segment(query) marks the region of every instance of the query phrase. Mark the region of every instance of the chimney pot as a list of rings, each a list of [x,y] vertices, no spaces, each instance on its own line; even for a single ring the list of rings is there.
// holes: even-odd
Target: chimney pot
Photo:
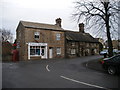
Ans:
[[[84,25],[85,24],[81,23],[79,25],[79,32],[85,33],[84,32]]]
[[[61,26],[62,19],[61,18],[57,18],[56,21],[56,26],[57,24],[60,28]]]

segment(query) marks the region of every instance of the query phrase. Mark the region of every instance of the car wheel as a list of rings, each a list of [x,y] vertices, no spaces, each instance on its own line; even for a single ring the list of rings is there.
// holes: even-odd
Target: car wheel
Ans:
[[[113,75],[117,72],[116,71],[115,67],[111,66],[109,66],[108,69],[108,73],[112,75]]]

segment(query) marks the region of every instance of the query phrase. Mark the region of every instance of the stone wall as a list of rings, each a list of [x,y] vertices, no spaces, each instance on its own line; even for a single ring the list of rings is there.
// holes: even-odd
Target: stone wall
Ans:
[[[70,41],[66,41],[66,57],[73,58],[74,57],[87,56],[92,55],[99,54],[99,44],[97,43],[92,43],[80,42]]]
[[[47,43],[48,45],[47,50],[48,48],[47,56],[49,56],[49,48],[53,48],[53,58],[63,58],[65,54],[64,45],[65,44],[64,41],[65,37],[64,39],[64,32],[58,31],[46,30],[38,29],[30,28],[26,28],[22,31],[24,31],[24,33],[22,37],[20,38],[24,40],[20,42],[21,48],[20,46],[19,52],[20,50],[20,57],[23,57],[20,59],[25,60],[29,59],[28,58],[28,47],[27,43],[31,42],[42,43]],[[34,33],[37,32],[41,33],[40,34],[40,38],[36,40],[34,37]],[[59,47],[61,48],[61,54],[59,55],[56,54],[56,48]],[[56,40],[56,34],[59,33],[60,35],[60,40]]]

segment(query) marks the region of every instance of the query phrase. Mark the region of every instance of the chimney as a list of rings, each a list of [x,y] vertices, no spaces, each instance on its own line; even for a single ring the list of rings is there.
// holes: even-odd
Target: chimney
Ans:
[[[60,27],[61,27],[61,20],[62,22],[61,18],[57,18],[56,21],[56,25]]]
[[[84,25],[85,24],[81,23],[79,25],[79,32],[84,33]]]

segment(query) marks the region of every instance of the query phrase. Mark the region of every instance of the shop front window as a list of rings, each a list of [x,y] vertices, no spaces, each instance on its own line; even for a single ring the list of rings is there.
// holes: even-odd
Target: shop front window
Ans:
[[[40,46],[30,46],[30,55],[40,55]]]

